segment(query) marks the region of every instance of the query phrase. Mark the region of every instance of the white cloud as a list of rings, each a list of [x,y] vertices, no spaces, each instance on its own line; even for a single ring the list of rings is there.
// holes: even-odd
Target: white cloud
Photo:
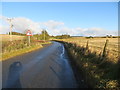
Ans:
[[[44,22],[40,22],[41,29],[42,28],[43,28],[47,29],[50,35],[54,35],[63,34],[59,32],[61,32],[61,28],[64,27],[64,23],[63,22],[53,21],[55,20],[51,20]]]
[[[18,18],[13,18],[11,22],[13,25],[14,26],[13,31],[25,32],[25,30],[30,29],[32,32],[37,33],[41,31],[40,28],[40,26],[38,22],[35,22],[27,18],[21,17],[16,17]],[[0,20],[1,18],[3,22],[1,23],[3,23],[1,27],[3,28],[0,28],[1,33],[2,33],[6,32],[4,31],[9,32],[9,23],[7,19],[7,17],[0,17]],[[7,24],[6,25],[6,23],[7,23]],[[6,28],[5,29],[5,27],[6,27]]]
[[[18,17],[19,18],[16,18],[13,20],[13,24],[16,30],[24,32],[25,30],[29,29],[33,32],[36,33],[40,32],[40,27],[39,23],[38,23],[26,18]]]
[[[0,34],[6,34],[8,32],[9,28],[8,26],[4,26],[0,25]]]
[[[117,35],[117,31],[113,31],[107,30],[100,28],[92,27],[94,28],[75,28],[74,31],[76,31],[74,35],[83,36],[99,36],[112,35]]]
[[[47,29],[48,33],[51,35],[58,35],[65,34],[69,34],[73,36],[77,35],[78,36],[99,36],[112,35],[116,35],[118,34],[117,31],[111,31],[100,28],[95,27],[89,28],[79,28],[81,27],[74,28],[70,28],[66,27],[64,23],[62,22],[51,20],[44,22],[35,22],[27,18],[21,17],[17,17],[13,19],[12,22],[12,23],[14,26],[13,30],[15,31],[24,32],[25,32],[26,29],[30,29],[32,32],[36,33],[40,33],[43,28]],[[0,33],[4,33],[9,32],[9,24],[7,20],[7,17],[4,16],[0,17],[1,20],[2,18],[3,22],[2,21],[3,25],[0,25]]]
[[[50,29],[54,29],[59,28],[65,24],[63,22],[53,21],[55,20],[50,20],[46,22],[42,22],[39,24],[49,28]]]

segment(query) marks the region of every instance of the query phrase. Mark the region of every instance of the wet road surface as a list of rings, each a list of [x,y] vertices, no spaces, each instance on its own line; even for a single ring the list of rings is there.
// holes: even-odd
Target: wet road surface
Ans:
[[[53,44],[44,48],[19,56],[17,56],[13,58],[6,60],[2,63],[3,67],[3,71],[2,75],[3,81],[3,88],[76,88],[77,86],[75,78],[71,67],[69,63],[68,57],[65,50],[64,46],[60,43],[56,42],[53,42]]]

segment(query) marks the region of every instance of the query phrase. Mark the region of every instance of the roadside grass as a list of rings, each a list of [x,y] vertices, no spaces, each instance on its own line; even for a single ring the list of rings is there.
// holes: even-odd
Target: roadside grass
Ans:
[[[118,57],[118,38],[111,38],[106,40],[106,38],[99,38],[87,39],[83,37],[81,38],[74,38],[58,40],[58,41],[63,42],[69,54],[73,59],[71,60],[76,64],[74,65],[78,66],[78,70],[82,72],[81,74],[83,74],[85,82],[88,83],[89,86],[93,88],[98,88],[111,89],[120,89],[120,78],[119,73],[120,75],[120,69]]]
[[[0,61],[2,61],[10,58],[15,56],[30,52],[38,49],[44,47],[45,44],[49,44],[52,42],[48,41],[43,41],[41,42],[35,41],[34,37],[31,37],[31,42],[29,46],[28,43],[27,37],[23,36],[16,36],[18,35],[14,36],[20,38],[18,39],[14,39],[14,37],[12,41],[7,40],[9,41],[6,40],[7,39],[3,40],[5,39],[2,39],[2,49],[0,53],[1,55],[2,53],[2,58],[0,58]],[[3,35],[4,37],[5,38],[6,35]]]
[[[46,41],[48,42],[41,43],[41,45],[51,44],[51,42],[50,41]]]
[[[39,45],[35,46],[31,46],[21,49],[18,50],[5,53],[2,54],[2,61],[3,61],[12,57],[20,55],[26,53],[36,50],[42,48],[42,45],[37,46]]]
[[[34,42],[34,45],[23,47],[25,48],[15,49],[17,50],[12,50],[9,52],[2,53],[2,59],[1,57],[0,62],[2,60],[3,61],[12,57],[16,56],[27,53],[31,52],[38,49],[43,48],[43,44],[44,45],[48,44],[47,45],[52,43],[49,41],[44,43],[39,43],[35,44]]]

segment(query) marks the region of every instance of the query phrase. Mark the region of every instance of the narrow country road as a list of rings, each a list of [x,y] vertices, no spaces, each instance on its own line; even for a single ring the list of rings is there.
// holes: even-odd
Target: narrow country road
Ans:
[[[77,86],[75,78],[71,67],[69,63],[68,57],[65,50],[63,45],[62,44],[57,42],[53,42],[51,45],[46,47],[29,53],[6,60],[2,63],[3,67],[3,72],[2,76],[3,80],[3,88],[76,88]]]

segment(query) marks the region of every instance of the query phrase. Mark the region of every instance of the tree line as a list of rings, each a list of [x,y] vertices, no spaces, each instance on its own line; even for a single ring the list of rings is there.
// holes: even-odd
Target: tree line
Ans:
[[[53,36],[52,34],[52,36],[50,35],[49,34],[46,30],[42,30],[41,34],[34,34],[33,37],[37,40],[48,40],[52,38],[53,39],[64,39],[72,37],[71,36],[66,34],[62,35]],[[26,33],[12,32],[12,35],[17,35],[26,36]],[[8,34],[10,35],[10,31]]]

